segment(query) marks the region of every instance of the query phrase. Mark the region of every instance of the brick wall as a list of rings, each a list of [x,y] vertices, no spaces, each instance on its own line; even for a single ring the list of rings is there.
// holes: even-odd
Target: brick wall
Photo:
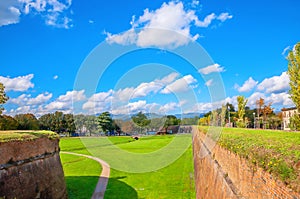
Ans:
[[[20,141],[0,143],[0,198],[11,199],[15,198],[20,199],[34,198],[61,199],[67,198],[67,195],[63,172],[59,154],[59,139],[52,140],[45,138],[40,138],[29,141]]]
[[[202,134],[197,131],[194,131],[193,138],[193,144],[194,162],[195,170],[196,192],[197,199],[214,198],[249,198],[262,199],[267,198],[300,199],[300,193],[293,192],[292,190],[287,187],[280,181],[273,178],[272,175],[262,169],[251,164],[246,160],[231,152],[217,145],[213,147],[206,146],[210,144],[210,140]],[[208,149],[212,148],[212,150]]]

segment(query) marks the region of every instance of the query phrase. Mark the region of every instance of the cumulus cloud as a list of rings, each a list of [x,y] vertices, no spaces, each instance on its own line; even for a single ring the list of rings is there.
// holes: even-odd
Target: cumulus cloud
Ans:
[[[56,75],[54,76],[53,77],[54,80],[58,79],[58,75]]]
[[[45,19],[45,23],[48,25],[61,28],[68,28],[72,27],[72,20],[66,16],[66,12],[70,7],[73,1],[69,0],[63,2],[59,0],[11,0],[7,1],[0,1],[0,13],[1,17],[0,22],[0,26],[12,24],[19,23],[21,14],[26,15],[30,14],[39,15]]]
[[[15,24],[19,22],[19,18],[21,14],[20,10],[16,7],[17,3],[17,1],[1,1],[0,4],[0,26],[8,25],[11,24]]]
[[[267,93],[279,93],[284,92],[288,90],[289,90],[290,86],[289,85],[289,78],[287,72],[283,72],[280,76],[272,76],[274,77],[264,79],[257,87],[259,91],[263,91]]]
[[[202,22],[195,13],[195,10],[185,8],[181,1],[171,1],[168,3],[163,3],[161,7],[155,10],[151,11],[149,9],[145,9],[143,15],[136,20],[135,16],[132,17],[132,21],[129,23],[133,26],[131,29],[122,33],[117,34],[113,34],[106,32],[107,37],[106,40],[109,43],[115,43],[123,45],[127,45],[134,44],[141,47],[146,47],[153,46],[163,48],[175,48],[179,46],[185,45],[192,41],[195,41],[199,36],[198,34],[192,35],[190,30],[191,26],[202,27],[207,27],[211,24],[213,20],[217,19],[223,22],[228,19],[233,18],[227,13],[222,13],[218,16],[213,13],[205,17]],[[200,3],[194,0],[194,5],[198,4]]]
[[[213,79],[211,79],[205,82],[206,87],[207,86],[211,86],[213,83]]]
[[[236,98],[238,97],[234,96],[232,97],[228,97],[223,100],[218,101],[214,102],[202,102],[198,103],[194,106],[190,112],[201,112],[203,113],[208,112],[212,110],[214,110],[221,107],[227,103],[233,104],[234,107],[238,106],[237,105]]]
[[[183,77],[166,86],[161,92],[161,93],[166,94],[181,92],[184,92],[189,90],[194,83],[197,83],[197,80],[191,75],[187,75]]]
[[[13,78],[0,76],[0,82],[4,84],[6,92],[7,91],[26,91],[29,89],[34,87],[34,85],[31,81],[34,76],[33,74],[31,74],[24,76],[20,76]]]
[[[234,17],[228,13],[222,13],[216,18],[222,22],[227,21],[225,20],[231,19]]]
[[[243,85],[241,86],[240,86],[236,84],[235,87],[239,92],[248,92],[252,90],[258,83],[258,81],[256,81],[251,77],[249,77],[249,79],[245,81]]]
[[[272,93],[268,95],[264,93],[258,92],[254,92],[248,99],[248,104],[253,108],[257,107],[256,106],[256,101],[261,98],[263,98],[264,99],[266,104],[271,103],[272,103],[272,105],[282,108],[282,106],[291,107],[289,106],[294,106],[294,104],[291,99],[289,94],[287,92],[277,93]]]
[[[207,75],[211,73],[220,72],[224,72],[224,67],[221,67],[219,64],[215,63],[217,64],[210,65],[204,68],[199,69],[199,72],[202,74]]]
[[[44,94],[39,94],[39,95],[35,97],[31,97],[31,95],[29,94],[23,94],[21,95],[16,98],[11,98],[9,99],[9,103],[13,103],[19,105],[19,106],[28,105],[40,105],[45,103],[51,99],[52,97],[52,93],[42,93]]]
[[[60,96],[54,101],[44,106],[44,111],[49,112],[58,111],[62,111],[68,113],[70,113],[72,110],[72,103],[82,101],[86,99],[86,97],[84,93],[86,91],[82,90],[78,91],[72,90],[74,91],[67,91],[66,94]]]
[[[167,113],[171,111],[173,111],[180,107],[180,103],[170,102],[171,103],[166,103],[168,104],[163,105],[159,108],[159,112],[162,113]]]
[[[157,93],[168,85],[175,81],[179,74],[174,72],[159,79],[156,79],[150,82],[141,82],[138,86],[134,87],[129,87],[117,90],[110,90],[106,92],[102,92],[93,94],[82,107],[85,110],[92,113],[92,112],[97,113],[106,111],[110,109],[117,109],[121,107],[127,111],[133,107],[124,106],[131,100],[138,98],[147,96],[152,93]],[[186,80],[190,81],[189,79]]]
[[[76,102],[81,101],[86,99],[86,97],[84,93],[86,91],[82,90],[78,91],[72,90],[74,91],[67,91],[66,94],[62,95],[58,97],[58,101],[65,102],[69,102],[71,101]]]

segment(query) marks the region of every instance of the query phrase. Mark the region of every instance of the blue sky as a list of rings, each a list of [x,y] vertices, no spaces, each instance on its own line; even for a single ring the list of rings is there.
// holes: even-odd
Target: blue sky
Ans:
[[[272,102],[275,109],[293,106],[288,93],[289,87],[288,83],[286,54],[300,39],[300,17],[298,13],[300,2],[296,0],[276,1],[267,0],[242,1],[224,0],[154,1],[144,0],[104,1],[93,0],[88,2],[69,0],[9,0],[0,2],[0,80],[6,87],[6,91],[10,99],[5,106],[5,114],[13,115],[30,112],[38,116],[50,112],[58,111],[92,114],[108,110],[115,114],[132,114],[139,111],[169,114],[184,112],[206,112],[228,102],[236,104],[236,96],[243,95],[249,99],[248,106],[254,107],[257,99],[262,96],[267,102]]]

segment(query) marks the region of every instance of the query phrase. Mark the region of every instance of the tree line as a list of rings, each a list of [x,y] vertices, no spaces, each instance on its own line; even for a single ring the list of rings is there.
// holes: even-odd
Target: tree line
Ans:
[[[225,126],[229,127],[250,128],[276,129],[282,129],[282,113],[280,112],[276,114],[274,111],[274,108],[271,107],[272,103],[266,104],[264,98],[259,98],[256,102],[256,108],[252,109],[246,105],[248,101],[244,96],[237,96],[237,111],[232,104],[228,103],[224,105],[220,108],[216,109],[205,114],[204,117],[199,119],[199,124],[202,125]]]

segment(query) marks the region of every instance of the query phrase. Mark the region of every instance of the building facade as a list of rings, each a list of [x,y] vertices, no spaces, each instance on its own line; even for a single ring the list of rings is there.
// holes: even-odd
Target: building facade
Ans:
[[[282,109],[283,125],[283,130],[290,130],[289,123],[290,125],[290,118],[294,115],[298,113],[297,109],[295,108],[297,107],[292,107],[294,108],[284,108]]]

